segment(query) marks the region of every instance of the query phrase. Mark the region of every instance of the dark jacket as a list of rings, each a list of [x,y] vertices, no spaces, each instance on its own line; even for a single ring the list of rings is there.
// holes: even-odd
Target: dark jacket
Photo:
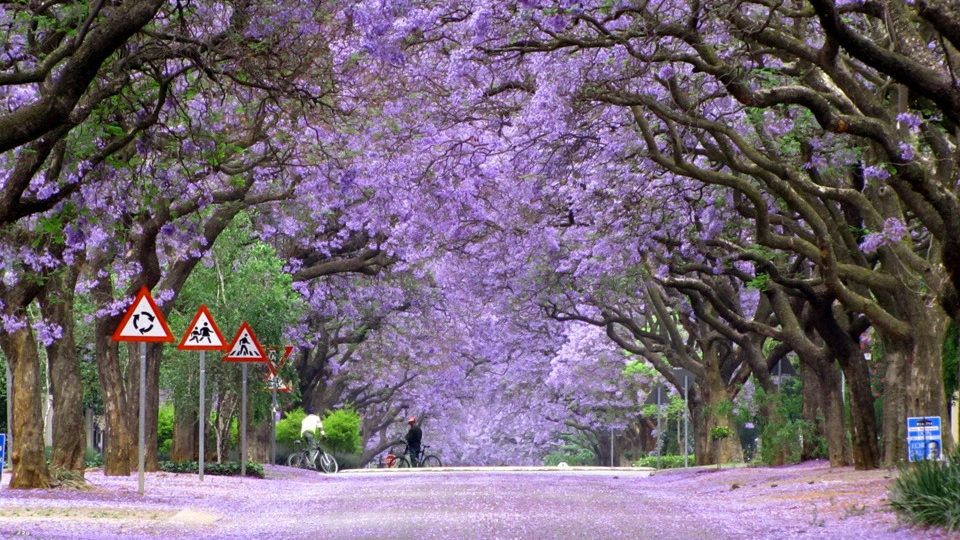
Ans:
[[[406,442],[409,447],[416,450],[419,450],[421,446],[422,435],[422,431],[420,427],[416,425],[412,425],[408,431],[405,437]]]

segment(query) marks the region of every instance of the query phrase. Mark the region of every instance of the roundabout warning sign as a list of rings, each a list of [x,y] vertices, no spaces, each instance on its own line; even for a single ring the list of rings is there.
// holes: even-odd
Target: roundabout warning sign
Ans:
[[[161,312],[152,298],[148,290],[145,286],[140,289],[126,313],[112,336],[113,341],[128,342],[173,342],[174,338]]]

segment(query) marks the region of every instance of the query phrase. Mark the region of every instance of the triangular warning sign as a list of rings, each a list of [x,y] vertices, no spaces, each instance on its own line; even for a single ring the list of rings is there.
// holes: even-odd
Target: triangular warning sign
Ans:
[[[178,347],[181,350],[213,351],[226,349],[227,343],[224,337],[220,331],[206,305],[201,305],[185,332]]]
[[[244,321],[238,331],[229,348],[229,352],[223,361],[244,362],[268,362],[268,356],[258,341],[252,329],[248,323]]]
[[[168,326],[162,313],[152,298],[147,287],[143,285],[112,336],[113,341],[142,342],[173,342],[174,338]]]
[[[284,346],[282,352],[280,348],[271,346],[267,347],[268,357],[268,361],[267,365],[270,375],[276,375],[285,364],[292,352],[294,346]]]

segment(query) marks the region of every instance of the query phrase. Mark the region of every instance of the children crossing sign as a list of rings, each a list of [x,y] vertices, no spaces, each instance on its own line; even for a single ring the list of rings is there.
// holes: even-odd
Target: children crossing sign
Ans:
[[[928,417],[907,417],[907,435],[908,457],[910,462],[929,460],[942,460],[942,454],[941,418],[936,416]]]
[[[253,330],[248,323],[243,322],[230,346],[229,352],[223,361],[240,362],[268,362],[269,358],[264,349],[259,343]]]
[[[225,349],[227,345],[226,341],[215,322],[211,314],[205,305],[201,305],[198,310],[183,336],[177,348],[181,350],[212,351]]]
[[[173,342],[174,338],[162,313],[152,298],[147,287],[143,285],[136,296],[133,302],[116,329],[112,337],[113,341],[124,342]]]

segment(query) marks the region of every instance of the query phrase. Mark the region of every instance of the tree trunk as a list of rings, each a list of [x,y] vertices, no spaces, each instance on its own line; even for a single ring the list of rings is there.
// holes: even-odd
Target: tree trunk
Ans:
[[[907,379],[906,360],[906,352],[896,342],[888,341],[882,341],[883,345],[884,381],[882,416],[883,450],[883,465],[889,467],[895,466],[898,461],[905,459],[906,455],[906,402],[903,387]]]
[[[814,366],[805,361],[800,363],[800,376],[802,380],[802,416],[805,422],[810,426],[812,436],[804,438],[801,450],[801,460],[814,459],[817,449],[817,438],[821,436],[826,437],[824,392],[826,389],[821,388],[818,373]]]
[[[839,370],[833,361],[817,366],[816,372],[821,396],[821,409],[823,417],[823,433],[827,442],[829,460],[832,467],[851,465],[852,461],[851,449],[847,437],[846,427],[844,421],[843,398],[840,381]]]
[[[196,407],[177,406],[175,403],[175,412],[173,440],[171,450],[171,460],[177,462],[198,460],[199,432],[199,428]]]
[[[31,327],[27,325],[20,329],[0,335],[0,344],[11,367],[13,380],[11,386],[16,389],[13,398],[13,424],[12,428],[13,448],[10,456],[12,464],[11,488],[45,488],[50,486],[50,477],[44,454],[43,427],[39,362],[37,347]]]
[[[843,368],[850,394],[850,404],[853,435],[853,458],[855,468],[859,470],[876,469],[880,464],[874,406],[874,396],[870,387],[869,372],[865,361],[859,351],[855,351],[851,356],[841,360],[841,364]]]
[[[158,452],[159,392],[160,365],[163,354],[163,346],[159,344],[148,344],[147,352],[146,394],[145,429],[145,471],[159,471]],[[139,381],[139,371],[137,377]]]
[[[852,455],[855,468],[859,470],[875,469],[880,465],[877,429],[874,408],[874,396],[870,384],[869,367],[857,341],[841,327],[833,308],[833,299],[820,299],[810,303],[814,310],[813,324],[830,351],[839,363],[845,376],[850,395],[851,427],[853,436]]]
[[[907,358],[906,412],[908,416],[940,416],[942,424],[942,441],[945,449],[952,449],[953,445],[951,431],[947,428],[947,398],[945,394],[943,380],[943,345],[949,320],[937,307],[925,311],[923,324],[915,325],[914,329],[911,356]]]
[[[73,314],[74,290],[78,273],[75,267],[69,267],[63,272],[52,276],[44,292],[39,298],[42,316],[48,321],[58,324],[62,330],[62,337],[46,347],[48,358],[53,405],[53,442],[51,468],[69,470],[83,475],[85,468],[85,429],[83,413],[83,389],[76,351]]]
[[[703,380],[698,381],[699,399],[690,401],[695,433],[696,461],[698,465],[716,464],[718,459],[721,463],[743,462],[743,453],[735,425],[730,415],[730,399],[720,372],[718,358],[711,351],[712,347],[708,347],[703,356],[705,376]],[[727,427],[731,433],[729,437],[718,439],[713,439],[710,432],[716,427]]]
[[[98,372],[104,408],[105,429],[104,434],[104,474],[110,476],[126,476],[131,474],[131,459],[130,450],[134,443],[133,435],[129,429],[126,392],[121,369],[117,344],[111,341],[115,321],[108,319],[101,319],[96,322],[96,341]]]

